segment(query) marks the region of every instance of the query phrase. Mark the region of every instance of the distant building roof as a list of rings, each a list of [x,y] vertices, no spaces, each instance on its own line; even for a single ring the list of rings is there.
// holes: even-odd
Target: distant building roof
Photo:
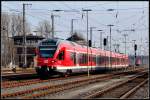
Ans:
[[[30,35],[26,35],[26,39],[29,40],[35,40],[40,39],[38,40],[44,39],[44,37],[35,35],[29,34]],[[13,36],[12,38],[15,40],[21,40],[25,37],[23,35],[21,36]]]
[[[76,34],[73,34],[72,36],[66,39],[67,40],[72,41],[76,41],[83,40],[84,42],[84,39],[80,37]]]
[[[76,34],[74,34],[68,38],[66,40],[75,42],[81,45],[87,45],[87,42],[81,37],[75,33]]]

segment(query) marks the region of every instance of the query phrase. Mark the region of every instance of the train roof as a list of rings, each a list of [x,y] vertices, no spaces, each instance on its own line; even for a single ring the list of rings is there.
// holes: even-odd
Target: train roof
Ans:
[[[46,38],[48,39],[44,39],[37,44],[40,45],[57,45],[61,42],[65,40],[57,38],[51,39],[53,38]]]
[[[58,38],[53,38],[55,39],[47,38],[49,39],[45,39],[40,42],[39,45],[45,45],[43,44],[48,45],[57,45],[57,46],[61,44],[65,44],[66,48],[68,46],[73,48],[77,48],[75,49],[79,51],[82,51],[80,52],[85,51],[85,47],[87,51],[87,46],[77,44],[77,43],[70,41]],[[99,49],[101,48],[97,48],[89,47],[89,50],[92,49],[92,51],[97,52],[101,52],[102,56],[103,55],[109,56],[110,52],[110,51]],[[116,57],[123,58],[121,57],[127,58],[128,56],[129,55],[121,54],[116,52],[112,52],[111,50],[112,56],[113,57],[118,56]]]

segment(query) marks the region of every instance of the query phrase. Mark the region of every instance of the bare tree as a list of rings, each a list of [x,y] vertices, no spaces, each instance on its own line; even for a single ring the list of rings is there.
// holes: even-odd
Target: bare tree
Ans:
[[[23,26],[22,22],[23,23],[22,19],[23,19],[21,15],[19,15],[11,14],[11,15],[7,13],[2,13],[1,18],[1,48],[2,46],[1,51],[1,57],[2,55],[1,64],[3,66],[8,66],[8,64],[12,61],[13,57],[13,41],[10,37],[14,35],[21,35],[24,33],[22,32],[23,28],[22,26]],[[26,33],[30,33],[30,27],[28,23],[27,24],[27,20],[25,24],[26,28]]]
[[[23,35],[23,17],[20,15],[18,15],[12,14],[11,19],[11,31],[12,35]],[[26,34],[30,33],[31,31],[30,32],[30,27],[26,19],[25,26],[25,30]]]
[[[37,28],[36,27],[36,31],[40,34],[37,34],[42,36],[45,35],[49,37],[52,37],[51,28],[51,26],[48,20],[44,20],[40,22],[39,23],[39,24]]]
[[[1,44],[2,48],[1,49],[1,54],[3,55],[0,55],[4,58],[1,59],[2,63],[1,62],[2,66],[6,66],[6,65],[9,60],[8,57],[9,59],[10,52],[8,51],[9,45],[9,37],[8,39],[9,35],[10,27],[9,28],[10,24],[9,21],[10,23],[10,17],[7,13],[3,13],[1,17]]]

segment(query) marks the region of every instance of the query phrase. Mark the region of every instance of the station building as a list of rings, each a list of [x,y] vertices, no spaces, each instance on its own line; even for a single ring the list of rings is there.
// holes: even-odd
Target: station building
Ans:
[[[14,64],[19,67],[23,68],[25,66],[23,66],[25,63],[25,52],[24,41],[24,37],[23,35],[19,35],[17,36],[13,36],[12,39],[14,45],[13,48],[13,64]],[[26,59],[27,67],[33,67],[34,65],[35,49],[38,44],[38,42],[39,42],[44,39],[46,38],[42,36],[40,36],[29,34],[27,35],[26,36]],[[88,44],[84,41],[82,40],[84,39],[79,39],[81,38],[75,35],[72,36],[65,40],[73,41],[81,45],[86,45]]]
[[[13,49],[13,54],[14,54],[13,58],[14,56],[13,61],[14,61],[13,63],[18,66],[20,67],[24,67],[23,66],[25,62],[25,53],[24,40],[24,36],[13,36],[12,38],[14,46]],[[37,36],[30,34],[26,36],[26,55],[27,67],[33,67],[33,63],[35,54],[35,49],[39,41],[43,40],[45,38],[42,36]]]

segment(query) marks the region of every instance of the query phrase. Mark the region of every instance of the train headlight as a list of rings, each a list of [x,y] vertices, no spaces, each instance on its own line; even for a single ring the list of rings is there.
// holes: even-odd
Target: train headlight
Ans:
[[[54,63],[57,61],[55,60],[50,61],[53,63]]]

